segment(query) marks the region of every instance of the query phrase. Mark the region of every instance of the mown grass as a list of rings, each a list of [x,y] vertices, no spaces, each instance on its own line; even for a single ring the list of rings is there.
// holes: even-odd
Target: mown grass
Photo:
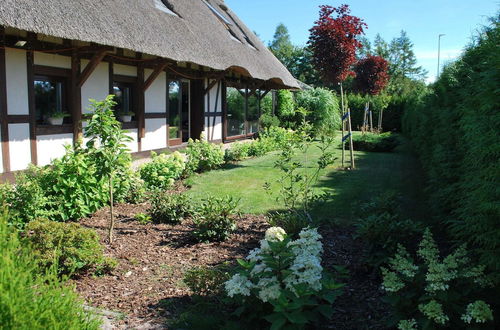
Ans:
[[[389,190],[395,190],[403,196],[403,215],[417,219],[425,216],[425,208],[421,206],[422,201],[420,169],[417,160],[412,154],[406,141],[401,139],[402,143],[393,153],[355,152],[356,170],[348,171],[339,169],[341,165],[341,150],[336,146],[332,148],[337,158],[333,165],[321,172],[319,182],[315,185],[315,190],[328,192],[331,196],[324,205],[314,210],[313,214],[317,219],[329,222],[348,223],[356,216],[359,204],[382,192]],[[280,209],[284,206],[275,200],[279,190],[279,185],[277,181],[281,174],[279,170],[273,167],[279,152],[274,152],[265,156],[246,160],[226,166],[225,168],[197,175],[189,179],[187,183],[193,187],[187,192],[195,201],[204,198],[208,195],[217,196],[230,195],[241,199],[240,204],[241,211],[245,213],[261,214],[273,210]],[[309,149],[307,156],[310,164],[314,163],[320,155],[319,149],[313,145]],[[266,182],[271,183],[271,196],[266,192],[263,187]],[[305,167],[305,171],[313,171],[313,167]],[[301,159],[307,155],[299,155]]]

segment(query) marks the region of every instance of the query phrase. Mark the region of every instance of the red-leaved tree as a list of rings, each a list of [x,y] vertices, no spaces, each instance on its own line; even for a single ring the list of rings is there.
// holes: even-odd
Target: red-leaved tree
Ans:
[[[326,5],[320,6],[320,16],[313,27],[310,30],[310,37],[308,43],[313,53],[313,63],[325,82],[335,84],[343,81],[350,75],[355,74],[350,70],[356,59],[356,50],[363,45],[355,38],[359,35],[364,33],[363,29],[367,27],[363,20],[355,16],[351,16],[349,6],[344,4],[337,8]]]
[[[388,83],[389,79],[388,69],[390,64],[383,57],[370,55],[365,58],[358,61],[354,67],[354,71],[356,75],[353,86],[355,90],[363,94],[377,95],[385,88]]]

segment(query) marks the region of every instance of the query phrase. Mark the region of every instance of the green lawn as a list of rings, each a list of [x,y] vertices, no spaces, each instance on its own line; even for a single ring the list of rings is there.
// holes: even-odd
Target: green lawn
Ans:
[[[333,149],[338,158],[333,165],[324,170],[315,189],[328,192],[333,195],[324,206],[314,211],[314,215],[321,220],[349,223],[354,216],[359,203],[387,190],[397,190],[403,195],[404,215],[414,218],[421,218],[426,215],[421,213],[424,208],[420,205],[422,199],[420,171],[416,159],[409,150],[407,143],[403,140],[403,144],[391,153],[376,153],[356,152],[355,157],[357,169],[352,171],[339,171],[341,150],[337,148]],[[187,181],[192,187],[187,193],[195,199],[201,199],[209,194],[217,196],[230,195],[241,198],[240,206],[241,212],[258,214],[282,208],[275,198],[279,188],[276,182],[280,175],[280,171],[273,167],[279,153],[275,152],[265,156],[246,160],[221,169],[194,176]],[[308,158],[313,161],[319,156],[319,149],[313,146],[309,149]],[[273,194],[271,196],[262,188],[265,182],[271,182]]]

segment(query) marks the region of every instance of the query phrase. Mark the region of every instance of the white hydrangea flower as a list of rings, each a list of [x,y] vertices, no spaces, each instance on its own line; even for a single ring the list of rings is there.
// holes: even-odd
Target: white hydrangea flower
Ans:
[[[268,229],[267,229],[265,233],[265,240],[269,242],[273,242],[282,241],[285,239],[286,235],[286,233],[284,229],[280,227],[272,227]]]
[[[408,330],[417,329],[417,323],[415,319],[410,319],[408,320],[401,320],[398,324],[398,329],[401,330]]]
[[[478,300],[474,302],[469,304],[466,309],[466,313],[461,316],[461,318],[465,323],[470,324],[473,320],[477,323],[484,323],[488,321],[493,321],[493,312],[488,304],[481,300]]]
[[[262,258],[260,254],[261,253],[261,249],[260,248],[256,248],[252,250],[251,250],[249,254],[249,255],[245,258],[251,262],[258,262],[262,260]]]
[[[247,277],[239,274],[235,274],[232,278],[225,282],[225,288],[227,293],[229,297],[232,297],[239,294],[245,296],[250,296],[250,291],[254,286],[249,280]]]
[[[269,302],[267,301],[278,299],[281,293],[281,290],[280,285],[276,277],[271,277],[273,278],[264,278],[260,279],[257,285],[257,286],[260,290],[258,294],[260,299],[264,302]]]

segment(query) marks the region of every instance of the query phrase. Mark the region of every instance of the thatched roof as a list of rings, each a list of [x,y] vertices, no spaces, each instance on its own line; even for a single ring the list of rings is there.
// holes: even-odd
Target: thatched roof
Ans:
[[[251,31],[237,17],[221,0],[209,0],[212,5],[228,19],[230,15],[246,34],[257,50],[251,47],[238,26],[233,25],[232,30],[241,42],[235,41],[216,16],[202,0],[167,0],[180,17],[169,14],[155,7],[160,0],[1,0],[0,5],[0,25],[62,38],[90,42],[127,49],[178,61],[189,62],[219,70],[234,68],[254,78],[273,81],[288,87],[298,88],[296,81],[286,69]]]

